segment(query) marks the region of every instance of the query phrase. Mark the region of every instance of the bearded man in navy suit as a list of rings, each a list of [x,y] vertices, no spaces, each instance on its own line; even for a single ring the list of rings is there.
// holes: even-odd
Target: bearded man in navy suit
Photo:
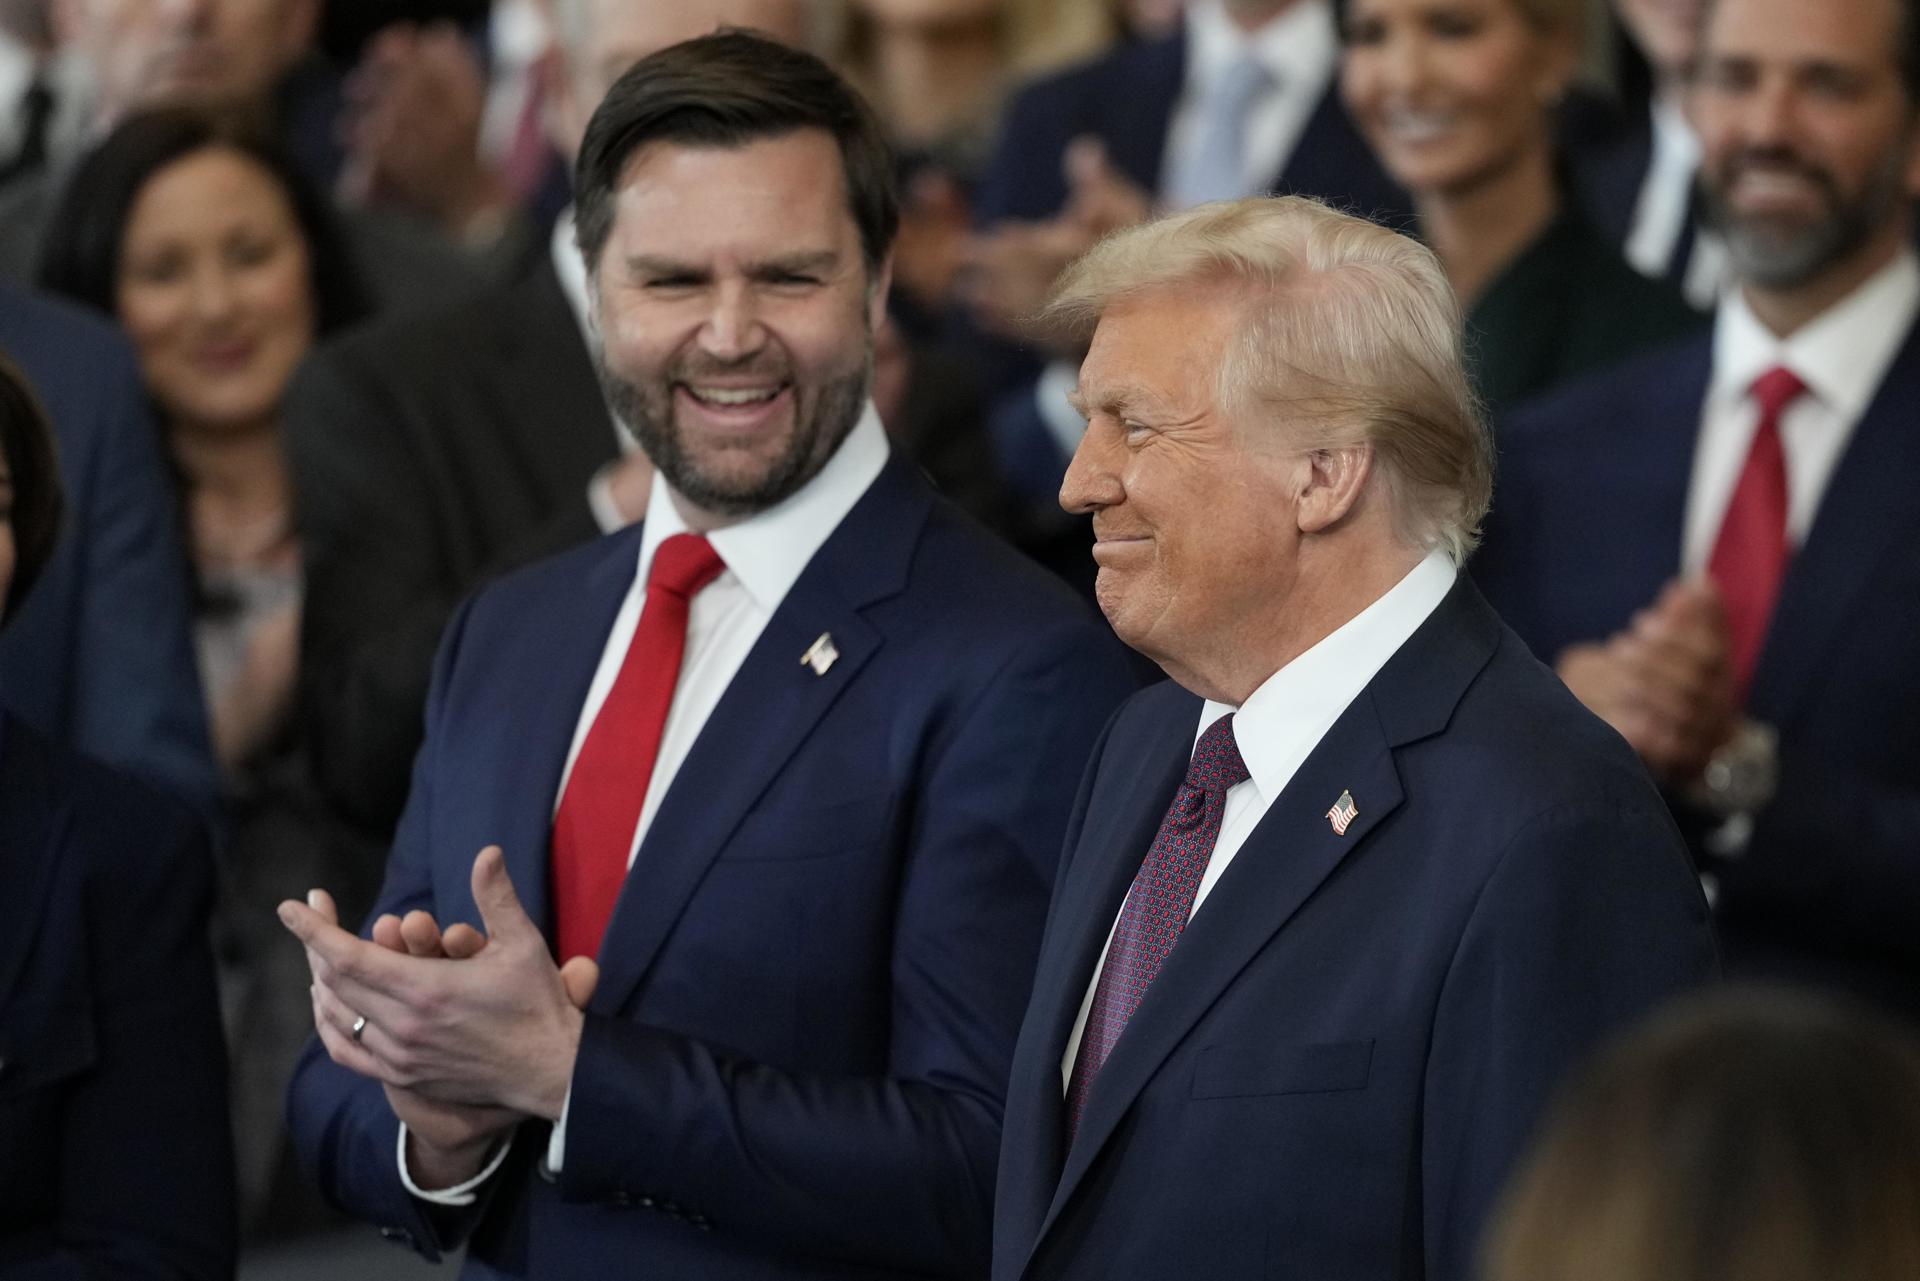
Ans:
[[[644,524],[486,587],[452,620],[437,662],[423,745],[370,940],[339,930],[322,895],[281,912],[310,950],[318,1036],[290,1090],[294,1138],[333,1201],[431,1256],[464,1241],[469,1277],[837,1278],[979,1274],[985,1268],[1003,1089],[1075,781],[1100,725],[1131,684],[1118,645],[1068,593],[942,501],[889,447],[866,393],[897,218],[891,161],[873,114],[819,59],[743,32],[723,32],[643,58],[613,87],[589,126],[577,169],[577,220],[608,399],[658,469]]]
[[[1062,502],[1093,517],[1099,601],[1118,634],[1173,678],[1129,700],[1097,745],[1073,820],[1007,1100],[993,1247],[995,1281],[1158,1277],[1465,1280],[1488,1206],[1555,1084],[1602,1036],[1715,969],[1705,904],[1661,800],[1627,747],[1532,658],[1458,570],[1487,502],[1492,458],[1462,368],[1459,311],[1435,257],[1412,240],[1298,197],[1208,205],[1108,240],[1070,271],[1051,310],[1092,339],[1075,394],[1088,424],[1063,486]]]
[[[1713,0],[1707,15],[1691,107],[1702,142],[1702,209],[1725,243],[1737,282],[1721,298],[1711,334],[1648,355],[1531,407],[1504,426],[1500,497],[1476,573],[1498,607],[1585,703],[1624,734],[1664,785],[1716,891],[1716,911],[1730,976],[1837,986],[1920,1019],[1920,697],[1913,673],[1920,654],[1920,513],[1911,496],[1920,468],[1920,262],[1912,248],[1912,201],[1920,192],[1920,16],[1911,0]]]

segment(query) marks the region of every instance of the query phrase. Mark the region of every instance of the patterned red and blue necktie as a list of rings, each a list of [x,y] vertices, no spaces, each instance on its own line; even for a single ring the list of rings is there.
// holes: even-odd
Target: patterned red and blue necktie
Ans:
[[[1097,984],[1068,1084],[1065,1103],[1068,1146],[1076,1134],[1092,1084],[1144,996],[1171,953],[1191,915],[1196,895],[1219,837],[1228,789],[1250,777],[1232,733],[1233,714],[1220,717],[1199,737],[1186,774],[1158,830],[1121,911]]]

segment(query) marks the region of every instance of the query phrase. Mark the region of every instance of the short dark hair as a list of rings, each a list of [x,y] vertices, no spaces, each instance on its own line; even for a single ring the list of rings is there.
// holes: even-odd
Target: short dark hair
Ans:
[[[248,117],[176,106],[130,116],[84,158],[67,184],[42,246],[37,280],[44,288],[74,299],[111,317],[116,314],[116,291],[127,224],[140,193],[155,174],[182,159],[208,148],[234,149],[258,165],[285,192],[307,247],[317,335],[325,336],[364,317],[369,311],[366,294],[349,258],[327,202],[302,175],[280,143]]]
[[[692,147],[733,148],[806,129],[823,129],[838,143],[850,212],[858,228],[868,271],[877,270],[891,246],[900,220],[892,153],[877,117],[859,94],[820,58],[743,29],[726,29],[658,51],[635,64],[613,85],[588,124],[575,171],[575,213],[578,244],[590,270],[595,269],[611,230],[615,197],[628,160],[643,146],[661,140]]]
[[[15,546],[15,567],[0,610],[0,624],[12,618],[49,560],[59,533],[64,499],[50,422],[25,374],[0,352],[0,453],[11,476],[13,495],[11,523]]]
[[[1893,51],[1901,82],[1907,98],[1910,113],[1920,112],[1920,14],[1916,13],[1916,0],[1896,0],[1898,30]],[[1696,16],[1697,49],[1704,49],[1706,33],[1709,29],[1717,0],[1704,0]]]

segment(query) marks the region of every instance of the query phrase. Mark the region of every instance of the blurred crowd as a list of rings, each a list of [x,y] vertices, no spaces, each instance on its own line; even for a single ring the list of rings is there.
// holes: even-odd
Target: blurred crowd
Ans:
[[[309,885],[329,885],[349,923],[373,905],[408,790],[437,647],[460,601],[501,574],[643,518],[654,469],[611,415],[593,362],[588,280],[575,245],[571,171],[595,105],[637,58],[726,24],[817,51],[863,92],[891,131],[901,212],[886,319],[874,335],[872,396],[889,438],[956,506],[1092,600],[1090,521],[1058,501],[1085,420],[1069,399],[1085,344],[1032,323],[1064,268],[1106,236],[1168,211],[1267,192],[1309,194],[1417,237],[1435,252],[1464,310],[1474,384],[1503,454],[1484,551],[1468,568],[1540,658],[1640,753],[1697,855],[1731,976],[1809,985],[1877,1007],[1888,1022],[1807,1001],[1751,997],[1682,1009],[1603,1059],[1565,1100],[1500,1215],[1486,1258],[1494,1281],[1920,1276],[1920,1071],[1907,1030],[1920,1011],[1920,607],[1912,553],[1920,298],[1908,203],[1920,188],[1920,86],[1911,7],[1897,0],[1717,0],[1742,25],[1786,24],[1834,57],[1781,73],[1754,58],[1701,59],[1701,6],[1672,0],[461,0],[0,0],[0,350],[57,442],[51,455],[11,425],[1,437],[17,562],[0,635],[0,703],[14,722],[144,781],[198,818],[214,849],[213,947],[236,1145],[238,1218],[249,1240],[292,1237],[332,1221],[296,1167],[280,1120],[288,1077],[313,1028],[306,960],[272,909]],[[1755,600],[1712,586],[1720,515],[1766,485],[1786,549]],[[1783,353],[1798,366],[1782,410],[1746,400],[1748,385]],[[156,850],[174,840],[174,806],[155,799],[122,837]],[[1747,440],[1784,436],[1785,478],[1756,474]],[[0,1167],[6,1164],[6,1050],[0,1038]],[[0,936],[0,1013],[8,1008],[8,941]]]

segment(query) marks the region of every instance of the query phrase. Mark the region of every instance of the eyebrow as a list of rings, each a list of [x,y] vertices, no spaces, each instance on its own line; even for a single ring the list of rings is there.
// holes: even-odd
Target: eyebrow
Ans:
[[[749,263],[746,269],[748,276],[757,279],[767,279],[784,275],[809,272],[830,272],[840,264],[840,255],[836,250],[826,249],[781,255]],[[660,255],[640,254],[630,256],[625,260],[629,272],[636,276],[690,277],[704,280],[711,275],[710,267]]]
[[[1096,389],[1091,396],[1086,388],[1077,386],[1066,395],[1070,406],[1084,417],[1090,418],[1095,409],[1124,418],[1128,413],[1165,408],[1163,399],[1149,390],[1128,384],[1123,384],[1107,389]]]

